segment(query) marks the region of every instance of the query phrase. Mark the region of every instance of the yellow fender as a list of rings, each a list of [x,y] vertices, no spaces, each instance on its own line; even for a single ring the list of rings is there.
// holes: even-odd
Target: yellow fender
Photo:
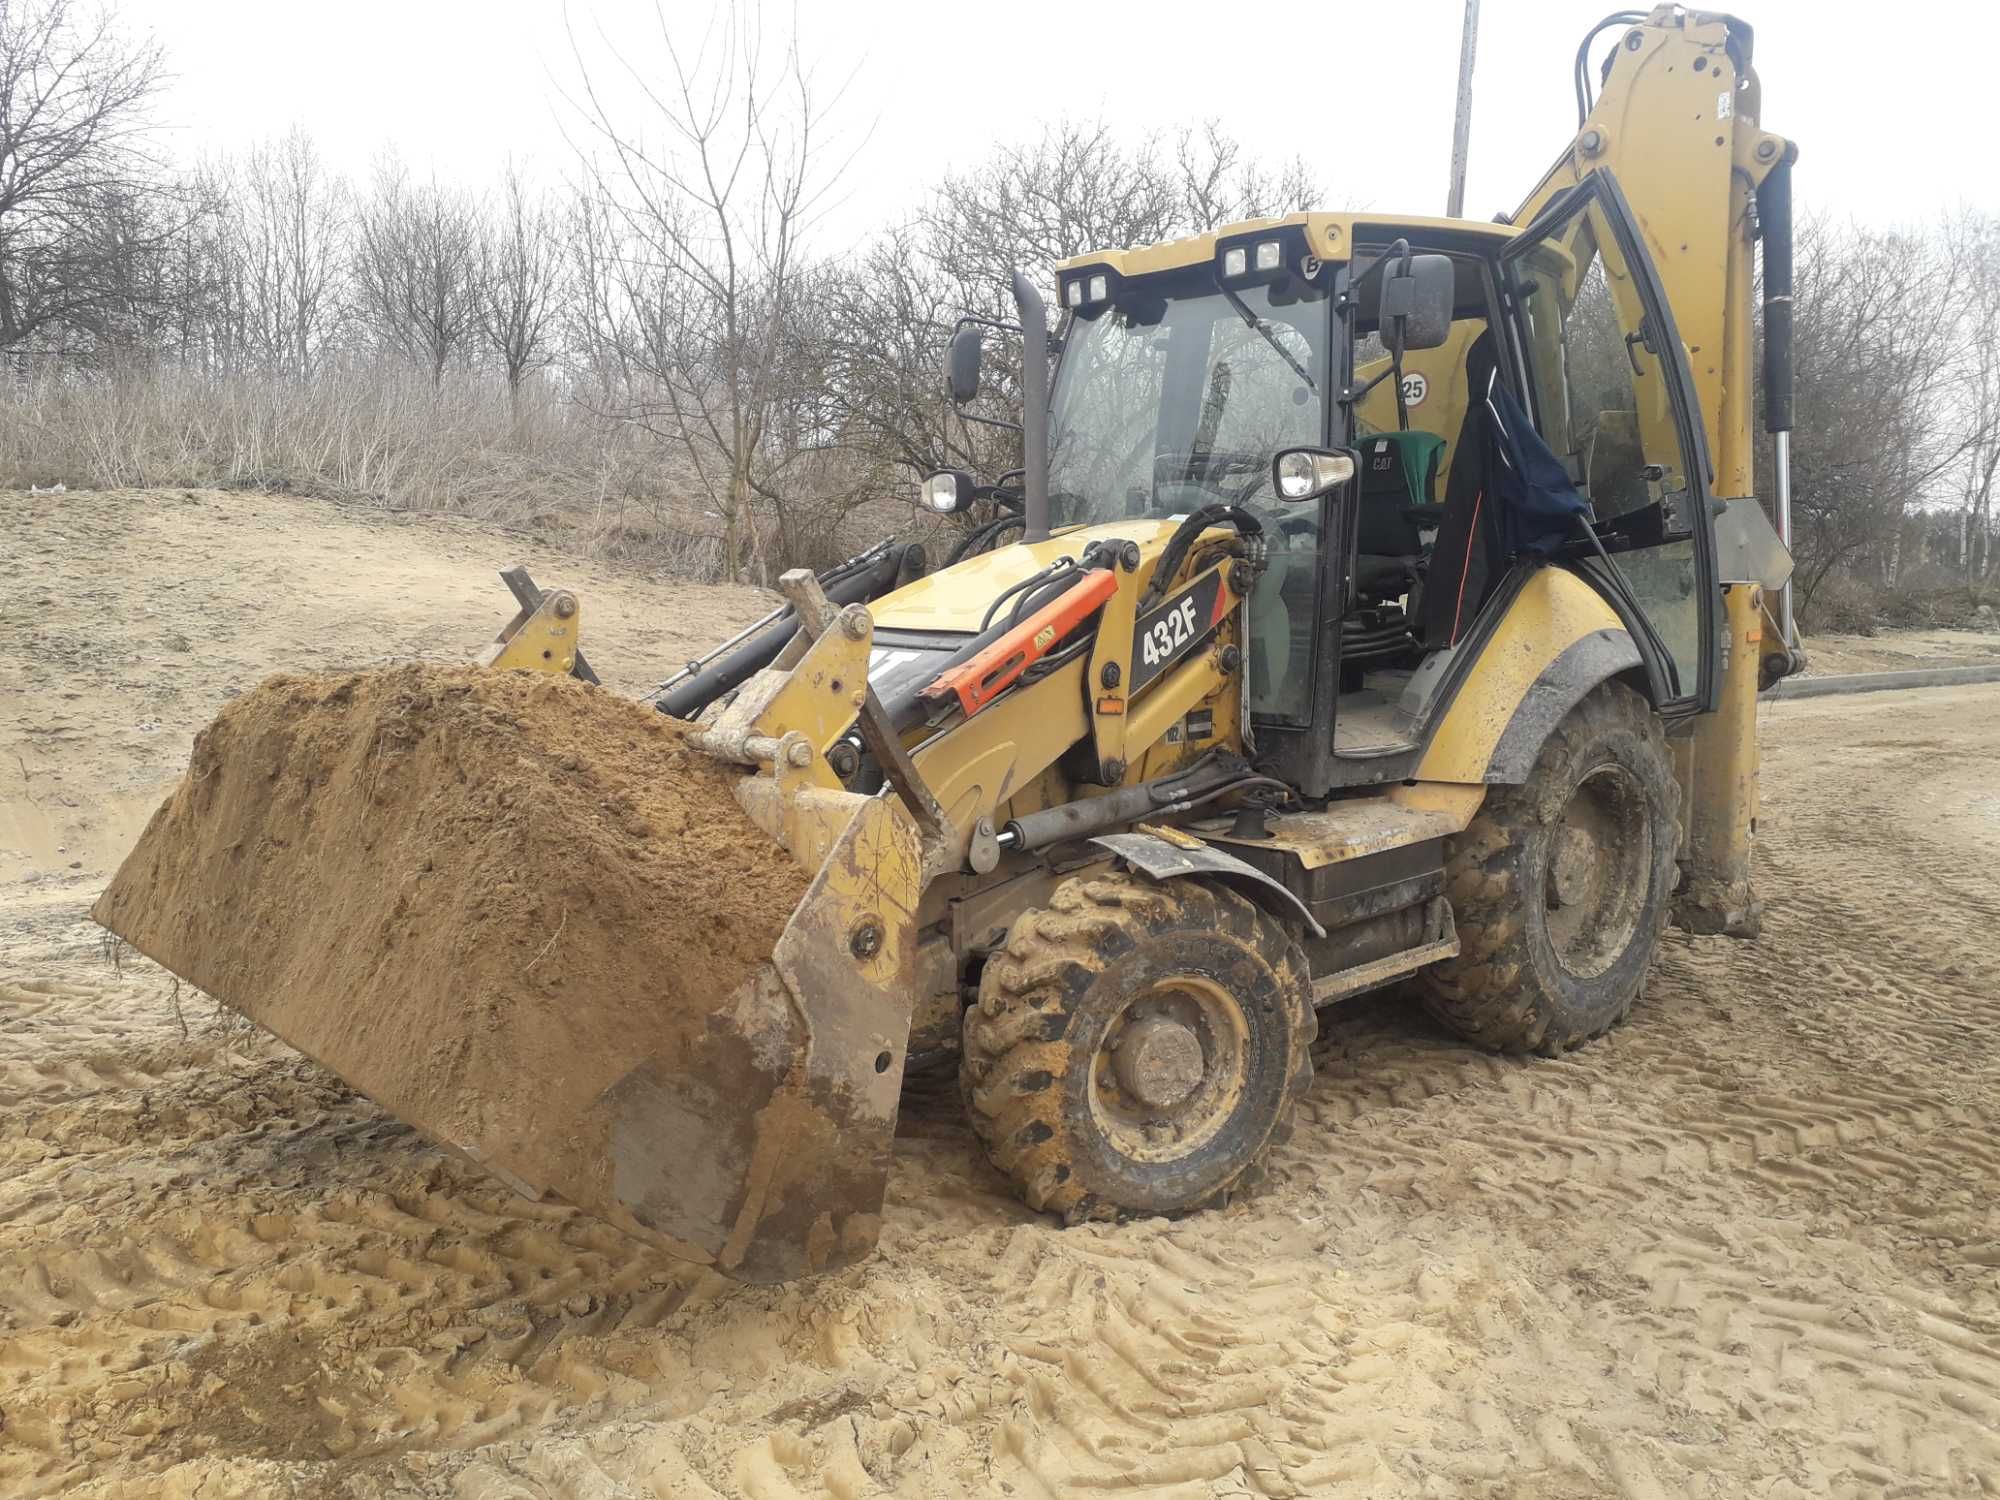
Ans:
[[[1478,650],[1414,772],[1418,782],[1518,784],[1525,781],[1549,732],[1578,701],[1605,679],[1641,665],[1638,647],[1614,610],[1588,583],[1562,567],[1546,566],[1531,575],[1508,606],[1499,625]]]

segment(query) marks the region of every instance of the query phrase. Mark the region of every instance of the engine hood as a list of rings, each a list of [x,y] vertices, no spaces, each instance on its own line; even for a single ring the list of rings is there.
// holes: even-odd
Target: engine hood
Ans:
[[[1116,538],[1138,542],[1144,556],[1137,581],[1142,583],[1155,557],[1177,527],[1177,520],[1129,519],[1124,521],[1066,529],[1037,544],[1016,543],[962,561],[930,574],[876,601],[870,606],[877,630],[976,633],[993,600],[1008,588],[1064,556],[1078,557],[1091,540]]]

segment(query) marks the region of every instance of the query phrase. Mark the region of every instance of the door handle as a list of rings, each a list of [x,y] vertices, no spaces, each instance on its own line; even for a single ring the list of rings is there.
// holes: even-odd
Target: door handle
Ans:
[[[1629,362],[1635,376],[1643,377],[1644,372],[1640,366],[1633,348],[1635,343],[1641,345],[1650,355],[1654,352],[1647,329],[1642,325],[1640,329],[1625,336],[1624,343]]]

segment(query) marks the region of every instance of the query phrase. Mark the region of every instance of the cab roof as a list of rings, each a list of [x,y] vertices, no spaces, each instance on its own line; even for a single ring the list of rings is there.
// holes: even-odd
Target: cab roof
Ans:
[[[1435,233],[1442,239],[1471,237],[1491,241],[1495,249],[1520,232],[1512,225],[1449,218],[1348,212],[1301,212],[1288,215],[1244,220],[1201,234],[1148,246],[1092,252],[1059,261],[1054,268],[1059,272],[1095,265],[1107,266],[1123,277],[1136,277],[1208,263],[1215,257],[1218,243],[1266,230],[1295,226],[1304,230],[1309,252],[1323,260],[1347,260],[1355,243],[1369,243],[1389,233]]]

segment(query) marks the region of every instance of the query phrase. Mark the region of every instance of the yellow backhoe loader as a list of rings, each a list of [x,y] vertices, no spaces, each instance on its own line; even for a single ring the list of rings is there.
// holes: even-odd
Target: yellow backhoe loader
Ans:
[[[1561,1053],[1616,1025],[1642,993],[1663,925],[1754,935],[1755,695],[1798,665],[1787,600],[1791,144],[1764,130],[1748,25],[1671,6],[1617,16],[1595,80],[1578,52],[1579,131],[1511,218],[1494,224],[1374,213],[1298,213],[1057,265],[1055,327],[1032,280],[1017,275],[1023,468],[995,484],[947,471],[924,482],[923,501],[966,527],[950,563],[927,573],[921,550],[888,542],[827,575],[786,574],[783,609],[664,683],[657,706],[695,725],[686,743],[733,769],[740,808],[811,877],[767,964],[713,1007],[692,1047],[588,1025],[591,995],[566,996],[591,1055],[540,1044],[511,1092],[610,1078],[555,1134],[604,1169],[553,1181],[548,1157],[484,1105],[412,1122],[531,1191],[552,1191],[734,1277],[768,1282],[849,1265],[875,1245],[905,1072],[956,1057],[966,1109],[992,1160],[1034,1207],[1075,1220],[1198,1210],[1241,1189],[1308,1087],[1317,1009],[1396,982],[1469,1042],[1514,1052]],[[522,610],[489,655],[491,666],[584,674],[578,599],[514,576]],[[1763,247],[1765,425],[1778,435],[1775,509],[1752,497],[1753,257]],[[951,399],[978,399],[986,325],[968,319],[945,354]],[[256,1019],[260,996],[232,992],[226,963],[183,960],[186,976]],[[161,935],[102,907],[99,917],[157,956]],[[388,1092],[336,1050],[321,1053],[364,1092]],[[526,1024],[488,1005],[467,1028]]]

